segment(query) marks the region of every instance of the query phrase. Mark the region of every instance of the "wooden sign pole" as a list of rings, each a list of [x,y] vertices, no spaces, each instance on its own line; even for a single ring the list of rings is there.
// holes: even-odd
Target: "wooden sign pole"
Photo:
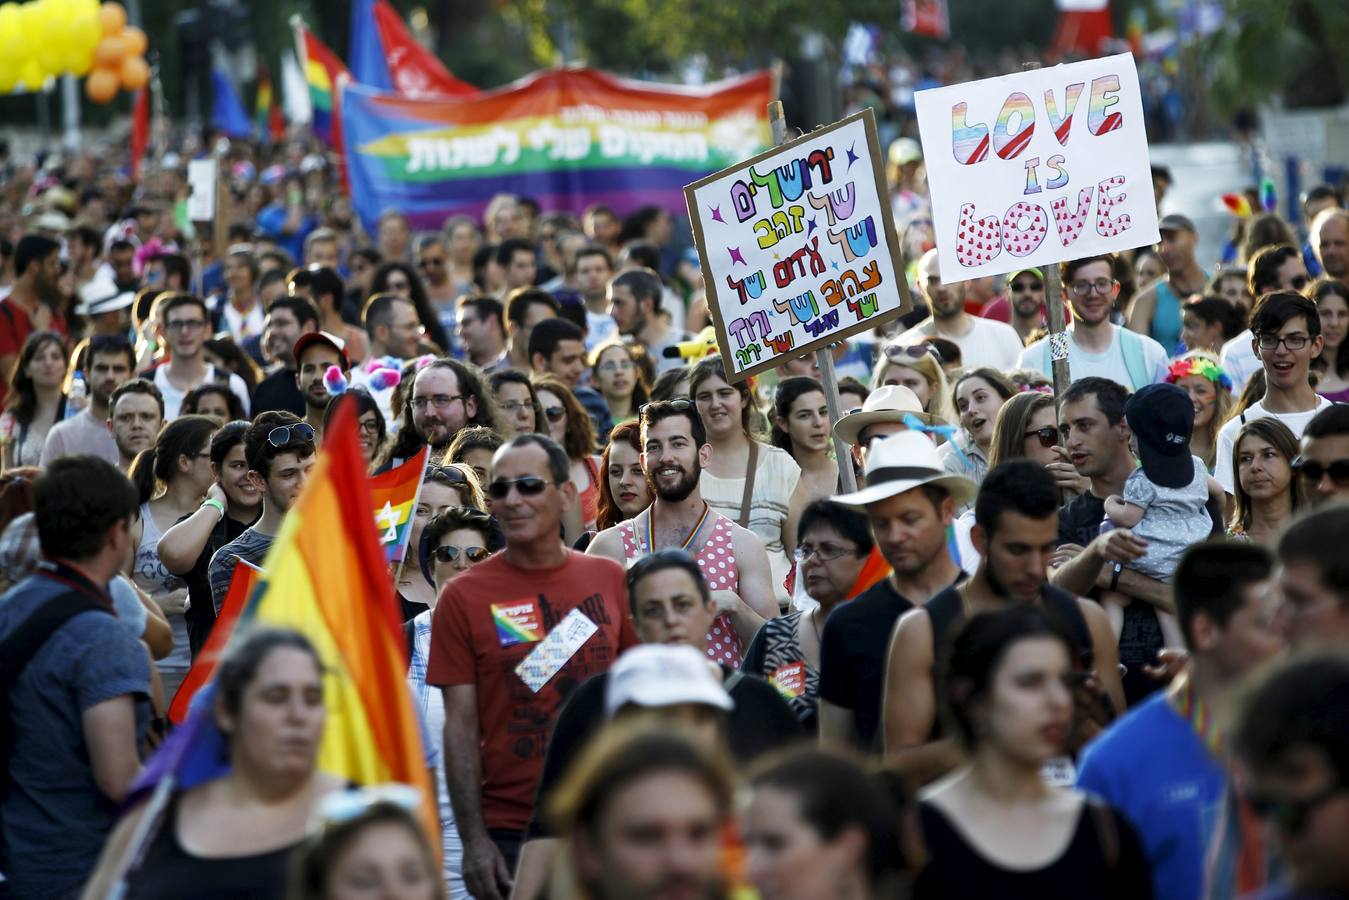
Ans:
[[[1071,383],[1068,355],[1068,339],[1064,303],[1064,292],[1058,264],[1042,267],[1044,288],[1048,313],[1049,346],[1053,387],[1056,397],[1061,397]],[[1041,68],[1040,62],[1028,62],[1023,65],[1023,72]]]
[[[831,423],[836,422],[843,416],[832,350],[828,345],[815,351]],[[856,480],[849,446],[834,435],[833,442],[839,471],[841,492],[850,493],[857,491]],[[773,100],[767,106],[774,147],[787,142],[784,108],[781,100]]]

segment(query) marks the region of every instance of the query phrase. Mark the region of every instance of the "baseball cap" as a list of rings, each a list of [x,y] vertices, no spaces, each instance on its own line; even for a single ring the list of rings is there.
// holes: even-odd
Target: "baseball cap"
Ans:
[[[1180,214],[1173,213],[1165,216],[1159,221],[1158,226],[1159,231],[1178,231],[1182,230],[1187,231],[1193,234],[1197,234],[1197,230],[1192,220],[1185,216]]]
[[[350,371],[350,363],[344,349],[343,343],[340,339],[329,333],[321,331],[303,333],[293,345],[293,356],[296,361],[297,366],[303,352],[308,348],[316,344],[321,344],[329,347],[338,353],[341,363],[342,372]]]
[[[609,671],[605,696],[605,715],[610,718],[620,709],[630,704],[646,707],[662,707],[683,704],[700,704],[728,711],[734,709],[734,702],[714,672],[714,666],[705,653],[686,645],[644,644],[631,648],[620,656]]]
[[[1007,283],[1010,285],[1020,274],[1031,274],[1042,282],[1044,281],[1044,276],[1042,270],[1037,267],[1025,267],[1011,272],[1007,277]]]
[[[898,166],[921,160],[923,156],[921,145],[912,138],[902,137],[892,142],[888,149],[888,157],[891,165]]]
[[[1126,421],[1136,438],[1143,470],[1148,480],[1163,487],[1178,488],[1189,485],[1195,476],[1196,469],[1189,446],[1194,420],[1193,404],[1186,391],[1173,384],[1159,383],[1145,386],[1131,396],[1125,406]]]

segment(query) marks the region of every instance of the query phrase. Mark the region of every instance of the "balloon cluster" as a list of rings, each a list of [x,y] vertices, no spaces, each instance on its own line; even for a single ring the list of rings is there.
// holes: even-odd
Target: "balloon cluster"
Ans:
[[[143,30],[126,24],[126,11],[120,3],[91,0],[34,0],[24,3],[6,2],[0,5],[0,93],[9,93],[17,84],[29,91],[39,91],[49,77],[67,73],[87,77],[85,88],[89,98],[98,104],[111,101],[119,89],[137,90],[149,81],[150,71],[144,57],[148,42]]]

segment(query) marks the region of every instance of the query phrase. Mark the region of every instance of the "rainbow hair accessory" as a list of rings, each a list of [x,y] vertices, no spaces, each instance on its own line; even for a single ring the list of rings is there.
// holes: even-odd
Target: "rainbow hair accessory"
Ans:
[[[1259,187],[1259,197],[1261,205],[1264,211],[1269,212],[1275,211],[1277,207],[1277,197],[1273,180],[1266,175],[1261,181]]]
[[[1230,393],[1234,386],[1230,377],[1220,366],[1208,358],[1194,356],[1179,359],[1172,362],[1169,367],[1166,378],[1167,383],[1174,384],[1183,378],[1195,376],[1203,377],[1221,386]]]

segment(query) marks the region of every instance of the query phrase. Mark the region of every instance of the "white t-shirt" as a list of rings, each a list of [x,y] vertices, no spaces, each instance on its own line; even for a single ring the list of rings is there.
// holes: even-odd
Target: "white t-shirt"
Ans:
[[[1073,329],[1069,327],[1069,360],[1070,376],[1073,381],[1092,376],[1107,378],[1132,390],[1164,380],[1166,373],[1167,353],[1159,343],[1147,335],[1135,334],[1142,346],[1143,371],[1148,373],[1148,380],[1136,384],[1130,376],[1121,344],[1121,326],[1112,326],[1112,342],[1104,352],[1092,352],[1080,346],[1076,341]],[[1014,366],[1038,371],[1052,376],[1052,367],[1046,337],[1026,347]]]
[[[965,334],[955,337],[938,330],[934,320],[930,317],[902,334],[896,340],[897,345],[906,346],[918,343],[927,337],[940,337],[950,340],[960,348],[963,366],[968,369],[986,366],[1002,371],[1014,369],[1018,355],[1022,352],[1023,344],[1019,335],[1010,325],[994,320],[967,315],[966,320],[971,326]]]
[[[1214,476],[1229,494],[1235,493],[1232,458],[1234,442],[1237,434],[1244,424],[1254,419],[1269,417],[1277,419],[1289,428],[1295,439],[1300,440],[1305,427],[1318,412],[1334,404],[1330,399],[1317,395],[1317,406],[1313,410],[1291,413],[1270,413],[1264,407],[1262,401],[1252,405],[1242,415],[1231,418],[1220,430],[1217,439]]]
[[[167,374],[168,364],[155,368],[153,382],[162,394],[165,407],[164,420],[168,422],[178,417],[186,391],[181,391],[170,384]],[[229,373],[228,386],[231,392],[239,399],[246,419],[250,417],[250,400],[245,382],[236,373]],[[208,365],[208,373],[202,384],[219,381],[216,368],[212,365]]]
[[[1252,346],[1253,332],[1248,328],[1222,346],[1220,356],[1220,365],[1233,381],[1233,392],[1239,395],[1252,374],[1261,367],[1259,358]]]

